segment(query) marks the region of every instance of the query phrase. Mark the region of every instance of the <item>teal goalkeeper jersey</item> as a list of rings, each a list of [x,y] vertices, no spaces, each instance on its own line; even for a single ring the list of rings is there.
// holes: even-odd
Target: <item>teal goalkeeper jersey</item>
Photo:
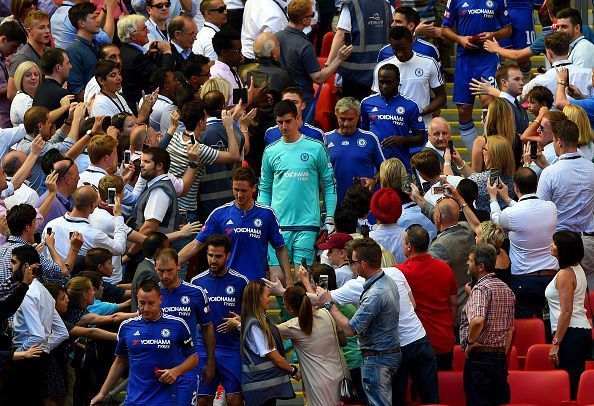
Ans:
[[[264,151],[258,201],[273,208],[278,218],[283,231],[316,230],[320,227],[320,190],[323,190],[327,216],[333,216],[337,204],[336,186],[331,162],[326,150],[321,142],[303,135],[299,140],[293,143],[286,143],[282,138],[268,145]]]

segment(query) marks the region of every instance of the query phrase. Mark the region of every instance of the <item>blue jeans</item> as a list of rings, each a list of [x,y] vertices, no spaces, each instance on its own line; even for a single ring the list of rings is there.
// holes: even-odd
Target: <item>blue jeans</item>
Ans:
[[[361,376],[363,388],[368,400],[370,406],[392,406],[392,382],[396,374],[402,359],[401,353],[394,353],[380,356],[363,356],[361,367]]]
[[[437,364],[435,355],[427,337],[426,336],[420,339],[401,347],[402,361],[397,373],[392,384],[393,403],[396,405],[404,405],[409,375],[411,377],[414,389],[419,395],[422,404],[435,404],[439,403],[439,398],[437,368]]]

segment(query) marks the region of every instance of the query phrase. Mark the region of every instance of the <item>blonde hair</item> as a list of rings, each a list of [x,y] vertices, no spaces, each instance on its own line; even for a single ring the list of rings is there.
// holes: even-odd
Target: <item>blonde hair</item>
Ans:
[[[590,122],[587,115],[585,111],[581,106],[571,104],[567,104],[563,109],[563,113],[567,116],[567,118],[576,124],[578,128],[579,133],[578,146],[583,146],[588,144],[594,140],[594,136]]]
[[[513,110],[506,101],[500,98],[496,98],[489,103],[484,128],[484,134],[488,137],[495,135],[499,135],[508,140],[513,149],[516,131]]]
[[[246,326],[247,319],[250,317],[256,319],[266,338],[270,348],[275,347],[275,342],[272,333],[264,316],[264,310],[261,304],[261,297],[264,292],[265,285],[259,281],[250,281],[244,289],[243,293],[241,317],[241,322],[242,326]],[[242,328],[241,333],[241,339],[243,342],[245,330]]]
[[[15,87],[17,91],[23,91],[22,82],[23,78],[28,70],[34,67],[38,70],[40,82],[41,80],[41,71],[38,65],[31,61],[25,61],[20,64],[17,68],[14,75],[14,81]]]
[[[137,14],[131,14],[129,15],[121,16],[117,23],[117,31],[119,39],[123,43],[130,43],[130,36],[139,28],[137,28],[140,23],[145,23],[146,19],[143,15]]]
[[[380,187],[388,187],[394,189],[402,189],[402,185],[409,182],[409,178],[406,169],[401,161],[397,158],[390,158],[382,162],[380,166]]]
[[[70,302],[76,305],[81,305],[82,303],[84,293],[88,292],[93,288],[91,280],[89,278],[77,276],[70,279],[66,285],[66,291]]]
[[[480,231],[480,235],[483,242],[493,245],[498,252],[503,244],[505,236],[503,231],[501,227],[491,221],[485,221],[479,224]]]
[[[486,145],[489,155],[489,168],[499,168],[502,176],[510,178],[514,176],[515,170],[515,162],[512,147],[508,140],[499,135],[494,135],[489,137]]]
[[[200,98],[203,99],[206,94],[211,91],[215,90],[220,92],[224,95],[225,99],[225,103],[228,104],[231,92],[231,87],[230,83],[226,80],[222,78],[211,78],[206,81],[202,86],[200,90]]]

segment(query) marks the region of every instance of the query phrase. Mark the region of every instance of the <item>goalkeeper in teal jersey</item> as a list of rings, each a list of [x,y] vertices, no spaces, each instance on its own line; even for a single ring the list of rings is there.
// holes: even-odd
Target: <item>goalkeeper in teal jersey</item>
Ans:
[[[290,100],[283,100],[276,105],[274,111],[275,119],[283,137],[267,146],[263,156],[258,201],[273,208],[278,218],[290,261],[297,265],[304,257],[310,266],[315,258],[314,244],[320,227],[320,190],[323,190],[327,215],[325,223],[332,224],[337,201],[336,186],[331,162],[326,150],[321,142],[300,134],[298,128],[296,107]],[[278,263],[273,251],[269,246],[269,262],[271,270],[278,273]]]

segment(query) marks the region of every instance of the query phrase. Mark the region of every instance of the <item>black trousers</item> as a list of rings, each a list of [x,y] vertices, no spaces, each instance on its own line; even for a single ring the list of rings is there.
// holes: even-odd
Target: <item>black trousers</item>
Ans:
[[[437,367],[438,371],[452,371],[453,365],[453,352],[451,352],[447,353],[435,354],[437,363]]]
[[[570,379],[571,399],[575,401],[579,382],[581,374],[585,369],[585,362],[589,357],[592,341],[590,329],[569,327],[559,347],[559,368],[568,372]]]
[[[2,393],[0,397],[0,404],[13,405],[30,405],[34,406],[42,404],[42,400],[45,392],[48,368],[48,354],[44,353],[38,358],[21,360],[11,363],[11,369],[7,375],[6,380],[3,382]]]
[[[495,352],[483,352],[471,351],[465,362],[463,380],[466,402],[470,406],[487,406],[505,404],[510,403],[510,388],[507,381],[508,371],[506,354]]]

